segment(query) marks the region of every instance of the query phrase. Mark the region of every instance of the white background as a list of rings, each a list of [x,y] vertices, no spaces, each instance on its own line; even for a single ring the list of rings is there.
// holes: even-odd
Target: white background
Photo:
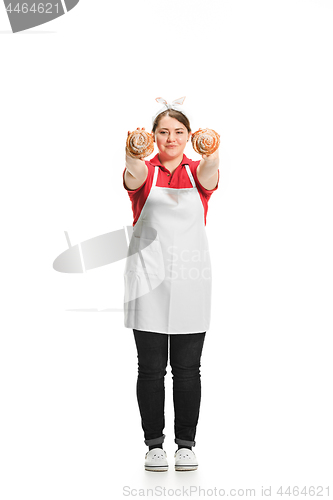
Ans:
[[[158,486],[175,490],[183,485],[208,489],[255,488],[257,497],[271,485],[273,498],[278,487],[331,486],[332,472],[332,223],[333,3],[328,0],[192,0],[101,2],[81,1],[74,10],[48,24],[12,35],[4,7],[0,9],[1,77],[0,81],[1,117],[1,340],[0,363],[1,495],[2,499],[84,500],[122,498],[124,486],[133,490]],[[154,97],[162,96],[169,101],[186,95],[184,106],[192,115],[192,130],[209,126],[221,134],[219,187],[209,202],[207,230],[214,273],[212,320],[202,355],[202,400],[195,449],[199,464],[198,472],[176,473],[173,468],[174,450],[171,367],[166,377],[166,449],[171,470],[165,474],[144,472],[145,445],[136,398],[137,355],[132,331],[123,327],[123,312],[74,312],[67,309],[122,308],[124,261],[78,275],[58,273],[53,268],[53,260],[68,247],[64,231],[68,231],[71,245],[133,223],[130,201],[122,185],[126,132],[140,126],[150,129],[152,117],[160,107]],[[199,159],[189,144],[184,153],[192,159]]]

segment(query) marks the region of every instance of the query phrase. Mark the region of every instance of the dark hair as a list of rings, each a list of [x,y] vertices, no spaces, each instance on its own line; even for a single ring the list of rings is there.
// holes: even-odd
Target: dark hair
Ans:
[[[184,114],[179,111],[172,109],[168,109],[157,115],[157,116],[154,121],[152,129],[152,132],[155,133],[157,127],[161,119],[165,116],[169,116],[176,119],[180,122],[185,126],[189,133],[191,133],[191,131],[190,124],[188,119]]]

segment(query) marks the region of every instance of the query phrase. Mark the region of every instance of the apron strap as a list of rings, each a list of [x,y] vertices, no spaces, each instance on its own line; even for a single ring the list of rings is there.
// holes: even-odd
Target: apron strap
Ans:
[[[156,185],[158,175],[159,171],[159,166],[155,166],[154,176],[153,178],[152,187],[155,187]]]
[[[190,170],[189,165],[185,165],[185,167],[187,171],[189,177],[192,184],[192,187],[195,188],[196,188],[196,185],[192,174]]]

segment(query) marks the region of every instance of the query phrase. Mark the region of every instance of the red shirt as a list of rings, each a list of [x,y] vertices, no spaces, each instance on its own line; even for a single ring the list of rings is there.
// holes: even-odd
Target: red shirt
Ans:
[[[218,172],[218,181],[216,186],[213,190],[208,190],[203,187],[198,180],[196,171],[200,161],[193,161],[189,159],[184,155],[181,164],[170,175],[170,171],[159,162],[158,153],[156,156],[145,162],[148,168],[148,173],[146,181],[141,186],[135,190],[131,190],[126,187],[124,177],[126,166],[123,173],[123,186],[127,191],[132,203],[132,209],[134,218],[133,225],[135,225],[140,215],[142,209],[150,192],[153,180],[155,165],[159,165],[159,169],[156,186],[161,187],[168,187],[177,189],[186,188],[191,188],[192,185],[186,170],[185,165],[188,164],[203,204],[204,212],[204,220],[206,226],[206,219],[208,208],[208,202],[213,192],[218,188],[219,176],[219,169]]]

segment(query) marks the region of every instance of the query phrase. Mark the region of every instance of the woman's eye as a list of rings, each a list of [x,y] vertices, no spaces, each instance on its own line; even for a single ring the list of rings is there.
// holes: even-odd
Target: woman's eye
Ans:
[[[182,131],[178,131],[179,134],[183,134],[183,132]]]

